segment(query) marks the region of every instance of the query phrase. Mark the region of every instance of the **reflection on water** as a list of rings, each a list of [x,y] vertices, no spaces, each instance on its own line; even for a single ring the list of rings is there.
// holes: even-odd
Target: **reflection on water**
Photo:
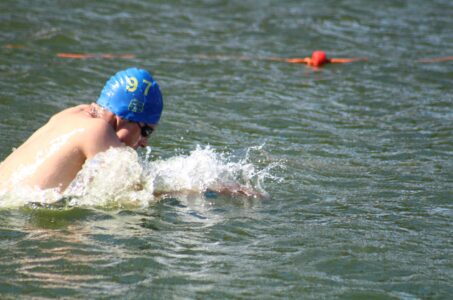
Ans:
[[[240,241],[249,238],[248,229],[224,231],[222,224],[232,218],[236,219],[244,225],[251,216],[243,210],[254,207],[253,202],[259,204],[258,200],[239,199],[231,204],[231,198],[217,199],[216,204],[199,197],[191,196],[178,199],[172,198],[164,199],[145,210],[97,211],[90,209],[73,208],[64,210],[56,209],[26,208],[15,211],[8,216],[2,214],[3,236],[16,236],[16,242],[8,245],[8,252],[2,259],[2,277],[6,278],[14,274],[14,279],[3,280],[3,287],[11,285],[18,289],[21,285],[41,289],[43,295],[71,295],[86,292],[95,295],[121,296],[131,289],[130,282],[136,282],[138,290],[146,287],[145,282],[161,281],[165,278],[170,281],[197,282],[197,280],[180,277],[184,273],[191,274],[190,268],[198,269],[206,264],[219,265],[215,257],[226,253],[222,244],[226,241]],[[177,265],[187,269],[178,275],[170,271]],[[205,232],[212,232],[212,238],[206,240],[204,236]],[[21,220],[22,224],[17,224],[17,219]]]

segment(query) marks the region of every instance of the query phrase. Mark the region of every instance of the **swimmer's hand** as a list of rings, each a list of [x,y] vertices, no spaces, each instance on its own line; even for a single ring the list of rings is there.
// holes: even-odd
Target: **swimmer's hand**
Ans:
[[[238,197],[242,197],[260,199],[268,198],[269,196],[268,195],[248,187],[242,186],[238,184],[230,184],[232,185],[223,186],[219,188],[208,188],[205,193],[208,195],[212,194],[212,193],[220,195]]]
[[[154,196],[159,198],[171,196],[176,197],[179,195],[198,195],[202,193],[209,198],[214,198],[218,196],[240,197],[242,198],[265,199],[269,198],[269,195],[267,193],[258,191],[251,188],[234,183],[234,184],[223,185],[218,187],[210,187],[203,191],[187,189],[175,191],[163,191],[155,190],[153,193]]]

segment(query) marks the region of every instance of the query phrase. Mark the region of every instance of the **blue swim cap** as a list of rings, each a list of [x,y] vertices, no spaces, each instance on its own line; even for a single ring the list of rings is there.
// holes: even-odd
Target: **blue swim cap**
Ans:
[[[97,102],[97,104],[107,109],[118,116],[124,119],[136,122],[140,122],[150,124],[158,124],[163,108],[163,102],[161,93],[158,85],[146,70],[134,68],[130,68],[117,73],[107,81]]]

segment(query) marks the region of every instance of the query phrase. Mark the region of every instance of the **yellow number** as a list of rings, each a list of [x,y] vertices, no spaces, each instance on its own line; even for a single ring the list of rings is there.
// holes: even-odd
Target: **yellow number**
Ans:
[[[127,84],[126,88],[128,90],[126,91],[133,92],[137,89],[138,85],[138,82],[136,78],[134,77],[126,77]]]
[[[144,95],[147,96],[147,95],[152,84],[153,83],[145,79],[143,79],[143,81],[146,85],[147,83],[147,86],[145,90]]]

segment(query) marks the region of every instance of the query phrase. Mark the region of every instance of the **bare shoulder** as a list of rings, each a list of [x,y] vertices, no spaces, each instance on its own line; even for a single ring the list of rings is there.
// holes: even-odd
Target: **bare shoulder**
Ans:
[[[94,117],[90,114],[90,105],[86,104],[80,105],[68,108],[54,115],[50,120],[53,126],[85,129],[85,131],[89,132],[89,135],[108,134],[113,131],[112,127],[103,119]]]
[[[89,110],[90,105],[86,104],[83,104],[79,105],[65,109],[52,116],[51,119],[58,119],[64,117],[66,117],[72,115],[77,115],[85,112]]]
[[[84,132],[82,135],[81,145],[83,150],[88,158],[93,156],[100,152],[106,151],[111,147],[120,147],[125,146],[119,139],[111,125],[102,119],[88,117],[84,120],[83,125]]]
[[[86,158],[90,158],[100,152],[106,151],[111,147],[119,147],[123,146],[116,133],[112,125],[104,118],[94,117],[90,109],[91,105],[87,104],[83,104],[62,111],[51,118],[45,127],[50,131],[54,131],[54,135],[73,134],[74,139],[71,139],[71,146],[80,150]]]
[[[88,135],[93,139],[98,139],[104,137],[117,137],[115,132],[113,128],[109,123],[102,119],[94,118],[87,118],[84,122],[84,127],[86,130]]]

